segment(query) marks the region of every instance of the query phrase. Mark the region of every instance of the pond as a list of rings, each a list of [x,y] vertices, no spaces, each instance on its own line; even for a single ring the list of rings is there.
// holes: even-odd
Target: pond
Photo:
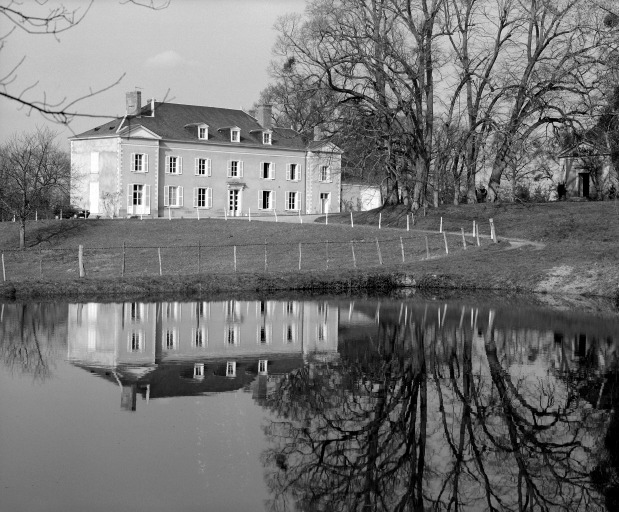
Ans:
[[[619,316],[529,307],[515,300],[347,298],[195,302],[58,303],[2,304],[0,314],[0,510],[44,512],[75,510],[221,511],[270,510],[480,510],[615,510],[618,502],[619,434]]]

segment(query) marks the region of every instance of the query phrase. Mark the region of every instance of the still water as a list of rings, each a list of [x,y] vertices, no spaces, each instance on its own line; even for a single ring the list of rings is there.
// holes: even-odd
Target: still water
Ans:
[[[532,309],[515,303],[459,301],[345,299],[323,300],[52,304],[2,304],[0,316],[0,511],[143,510],[147,511],[364,510],[617,510],[619,460],[618,375],[619,316]]]

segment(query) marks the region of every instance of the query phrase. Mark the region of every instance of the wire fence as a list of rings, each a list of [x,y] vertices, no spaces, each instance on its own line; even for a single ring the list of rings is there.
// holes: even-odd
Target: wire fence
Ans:
[[[104,277],[179,275],[202,273],[217,274],[270,272],[328,271],[366,269],[384,266],[402,266],[428,259],[454,255],[478,245],[488,245],[492,240],[473,236],[469,233],[405,232],[402,237],[393,236],[391,232],[388,237],[330,241],[326,240],[296,243],[261,243],[229,245],[202,244],[163,246],[133,246],[127,243],[116,247],[41,248],[21,250],[3,250],[2,255],[2,280],[15,281],[36,279],[55,280],[71,279],[77,276]]]

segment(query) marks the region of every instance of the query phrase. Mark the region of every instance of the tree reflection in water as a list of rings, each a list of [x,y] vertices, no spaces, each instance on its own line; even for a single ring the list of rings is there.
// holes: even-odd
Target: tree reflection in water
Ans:
[[[372,334],[366,331],[361,350],[340,351],[342,357],[336,362],[312,360],[302,369],[289,374],[266,399],[265,406],[276,414],[264,428],[271,447],[263,455],[272,510],[286,510],[293,502],[298,510],[383,510],[387,511],[462,510],[604,510],[604,496],[596,490],[608,486],[615,474],[595,486],[589,476],[595,467],[609,420],[609,413],[593,408],[582,396],[582,373],[560,364],[558,370],[530,355],[533,364],[522,365],[512,353],[522,349],[517,342],[510,343],[511,332],[496,329],[494,310],[484,314],[484,326],[478,325],[477,318],[468,325],[463,308],[459,320],[445,322],[445,312],[438,309],[438,321],[429,322],[427,310],[416,315],[381,315]]]

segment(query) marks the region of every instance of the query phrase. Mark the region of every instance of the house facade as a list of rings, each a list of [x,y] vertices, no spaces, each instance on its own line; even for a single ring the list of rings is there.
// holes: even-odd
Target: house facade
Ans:
[[[616,178],[613,177],[611,160],[608,152],[602,152],[592,144],[586,141],[563,151],[560,155],[562,182],[565,188],[566,198],[603,199],[607,196],[611,187],[617,188],[618,184]]]
[[[306,141],[294,130],[272,126],[270,105],[262,105],[252,114],[239,110],[158,102],[152,100],[143,105],[139,90],[126,94],[127,112],[125,116],[71,138],[72,186],[71,201],[89,208],[91,215],[112,216],[175,217],[233,217],[253,215],[294,214],[313,214],[339,212],[341,151],[328,141]]]

